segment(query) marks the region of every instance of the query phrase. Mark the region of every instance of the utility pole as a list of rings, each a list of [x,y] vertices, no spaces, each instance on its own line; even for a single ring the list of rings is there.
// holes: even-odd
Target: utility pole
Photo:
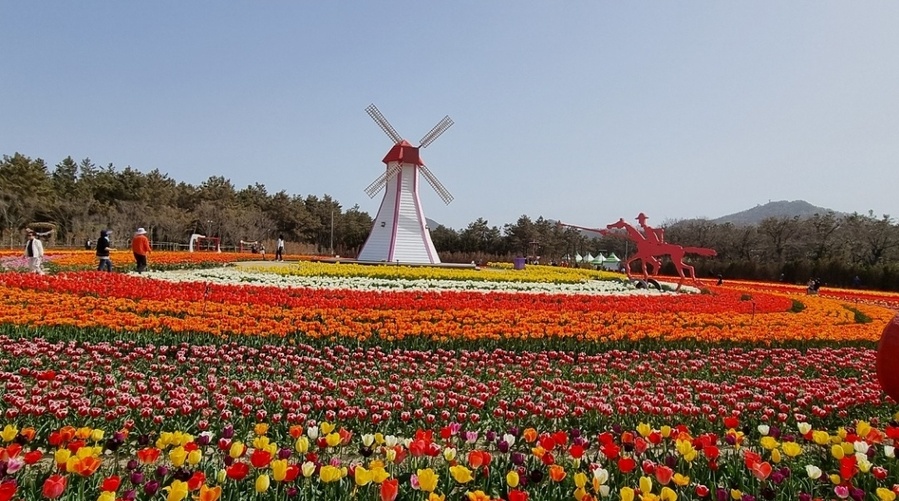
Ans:
[[[333,256],[334,254],[334,210],[332,207],[331,212],[330,245],[329,250],[330,248],[329,254]]]

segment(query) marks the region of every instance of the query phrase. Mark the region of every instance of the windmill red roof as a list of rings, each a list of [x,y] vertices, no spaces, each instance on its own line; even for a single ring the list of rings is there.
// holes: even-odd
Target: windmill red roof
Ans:
[[[394,145],[384,158],[382,161],[386,164],[392,162],[407,163],[421,166],[425,164],[421,159],[419,153],[419,147],[412,146],[408,141],[402,140]]]

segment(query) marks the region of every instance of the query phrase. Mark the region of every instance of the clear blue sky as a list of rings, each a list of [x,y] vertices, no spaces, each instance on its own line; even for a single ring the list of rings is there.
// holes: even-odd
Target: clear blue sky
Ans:
[[[670,219],[722,216],[774,200],[802,199],[834,210],[899,214],[899,1],[599,2],[494,1],[410,2],[94,2],[36,2],[0,0],[0,153],[44,158],[52,167],[66,156],[148,172],[156,167],[176,180],[198,184],[216,174],[230,179],[238,189],[259,181],[272,193],[331,195],[347,208],[357,204],[374,217],[381,198],[369,199],[362,190],[385,169],[380,161],[392,144],[363,110],[374,102],[400,133],[414,143],[447,113],[456,124],[423,152],[423,158],[456,199],[446,207],[426,184],[421,191],[427,217],[459,230],[481,216],[499,227],[526,214],[595,227],[645,211],[656,225]]]

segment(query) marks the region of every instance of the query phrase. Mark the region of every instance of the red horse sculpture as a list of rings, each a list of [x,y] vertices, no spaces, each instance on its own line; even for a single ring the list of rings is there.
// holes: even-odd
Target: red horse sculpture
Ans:
[[[717,254],[714,249],[697,247],[686,247],[665,242],[663,230],[650,227],[646,223],[647,218],[642,212],[637,218],[644,232],[641,232],[621,218],[615,223],[607,225],[607,229],[622,229],[626,231],[628,238],[636,244],[636,252],[625,261],[624,265],[627,276],[631,279],[630,264],[637,260],[641,261],[644,280],[651,276],[647,268],[647,263],[654,267],[652,275],[658,275],[660,268],[660,262],[657,258],[665,255],[669,256],[674,264],[680,278],[677,289],[679,289],[687,277],[683,271],[688,269],[689,275],[694,283],[698,283],[694,267],[684,262],[685,254],[693,254],[711,257]]]

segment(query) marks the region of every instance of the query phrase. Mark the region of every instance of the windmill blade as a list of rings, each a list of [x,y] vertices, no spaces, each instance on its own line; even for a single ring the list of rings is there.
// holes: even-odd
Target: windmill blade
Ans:
[[[453,196],[449,192],[442,184],[426,166],[422,165],[420,171],[435,191],[441,198],[445,204],[449,204],[453,200]]]
[[[386,119],[374,104],[370,104],[365,110],[369,115],[380,127],[393,141],[395,144],[403,140],[403,139],[393,127]]]
[[[442,120],[435,125],[420,141],[419,148],[425,148],[435,140],[452,125],[454,124],[453,120],[449,116],[445,116]]]
[[[372,199],[386,184],[389,179],[393,177],[400,168],[398,164],[394,164],[387,169],[384,173],[373,181],[364,191]]]

